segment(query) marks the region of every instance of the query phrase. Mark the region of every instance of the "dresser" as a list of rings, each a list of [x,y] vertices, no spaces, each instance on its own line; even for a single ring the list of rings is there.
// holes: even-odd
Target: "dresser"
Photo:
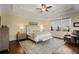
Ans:
[[[5,26],[6,27],[0,27],[0,51],[7,50],[9,50],[9,28]]]

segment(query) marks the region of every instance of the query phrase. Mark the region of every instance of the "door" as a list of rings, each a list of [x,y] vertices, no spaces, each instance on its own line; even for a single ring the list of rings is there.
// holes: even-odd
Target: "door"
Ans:
[[[2,47],[2,38],[1,31],[1,27],[0,29],[0,50],[1,52],[3,48]]]
[[[9,34],[8,36],[9,32],[8,34],[8,28],[2,28],[2,46],[3,50],[9,49]]]

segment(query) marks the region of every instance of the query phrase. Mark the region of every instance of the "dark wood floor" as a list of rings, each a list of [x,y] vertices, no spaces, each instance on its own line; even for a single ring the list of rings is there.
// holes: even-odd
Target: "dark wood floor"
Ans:
[[[63,54],[68,53],[75,54],[79,54],[79,47],[71,44],[65,43],[63,46],[56,50],[56,53]],[[24,50],[23,49],[17,41],[12,41],[11,43],[10,41],[9,52],[8,51],[4,51],[0,52],[0,54],[25,54]]]
[[[65,43],[64,45],[59,48],[56,52],[60,54],[79,54],[79,46],[77,45],[76,45]]]
[[[9,44],[9,53],[7,50],[0,52],[2,54],[25,54],[25,53],[23,49],[20,45],[18,41],[11,41]]]

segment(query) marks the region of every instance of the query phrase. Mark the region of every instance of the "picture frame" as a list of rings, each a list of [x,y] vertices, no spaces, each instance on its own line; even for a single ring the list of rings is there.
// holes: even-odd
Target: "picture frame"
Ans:
[[[35,22],[30,21],[29,24],[30,25],[39,25],[37,24],[39,23]]]
[[[75,27],[79,27],[79,22],[74,22],[73,25]]]

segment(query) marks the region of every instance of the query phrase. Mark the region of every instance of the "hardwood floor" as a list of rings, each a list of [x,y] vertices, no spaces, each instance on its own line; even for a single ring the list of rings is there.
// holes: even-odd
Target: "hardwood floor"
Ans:
[[[74,45],[65,43],[65,44],[56,50],[56,54],[66,54],[70,53],[71,54],[79,54],[79,47]],[[0,52],[0,54],[25,54],[24,50],[23,49],[18,42],[14,41],[12,41],[11,43],[10,41],[9,53],[8,51],[4,51]],[[60,39],[59,38],[59,40],[60,40]],[[58,44],[59,44],[59,43],[58,42]]]
[[[17,41],[14,41],[10,42],[9,48],[9,52],[5,50],[5,51],[0,52],[2,54],[25,54],[24,50],[23,49]]]
[[[58,49],[57,48],[56,53],[61,54],[79,54],[79,46],[76,46],[72,44],[65,43],[65,44]]]
[[[10,47],[9,50],[10,48],[10,53],[13,54],[24,54],[25,53],[23,49],[20,45],[19,42],[15,41],[17,42],[13,42],[11,43],[10,41]]]

